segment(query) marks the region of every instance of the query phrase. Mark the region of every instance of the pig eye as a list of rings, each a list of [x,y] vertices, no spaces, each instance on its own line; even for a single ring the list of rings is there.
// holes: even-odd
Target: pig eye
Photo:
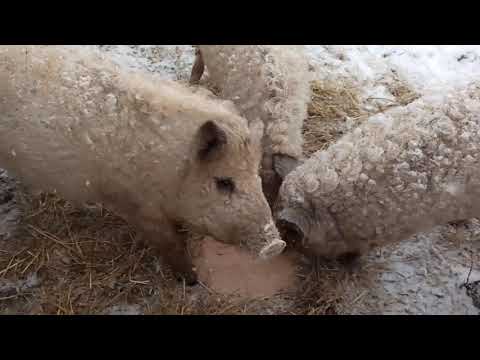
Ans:
[[[215,181],[217,189],[221,192],[228,193],[233,193],[235,189],[235,185],[232,179],[230,178],[215,178]]]

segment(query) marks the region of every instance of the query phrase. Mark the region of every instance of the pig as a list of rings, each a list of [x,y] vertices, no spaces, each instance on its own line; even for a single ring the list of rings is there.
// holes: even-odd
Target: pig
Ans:
[[[405,239],[419,232],[460,219],[467,219],[480,216],[480,84],[476,83],[450,91],[434,93],[419,99],[405,107],[398,107],[374,116],[326,150],[318,152],[287,176],[280,190],[278,202],[274,212],[277,224],[284,239],[297,244],[306,253],[325,258],[341,260],[352,265],[359,265],[360,256],[372,247]]]
[[[286,175],[302,162],[303,122],[307,115],[307,108],[311,97],[309,68],[304,46],[298,45],[198,45],[196,49],[196,59],[193,66],[190,81],[192,85],[198,84],[206,67],[209,74],[209,81],[219,92],[219,97],[233,101],[243,116],[250,122],[263,121],[265,128],[263,140],[263,155],[261,165],[261,174],[263,189],[269,203],[274,204],[280,185]]]
[[[130,72],[121,68],[93,49],[67,46],[0,46],[0,165],[32,189],[54,191],[75,204],[90,202],[101,203],[122,217],[138,230],[140,238],[155,246],[177,276],[191,285],[198,280],[185,250],[185,239],[179,229],[187,228],[248,249],[265,259],[278,255],[285,247],[274,224],[270,208],[262,192],[259,174],[261,125],[249,129],[247,121],[218,101],[194,93],[184,86],[149,75]]]

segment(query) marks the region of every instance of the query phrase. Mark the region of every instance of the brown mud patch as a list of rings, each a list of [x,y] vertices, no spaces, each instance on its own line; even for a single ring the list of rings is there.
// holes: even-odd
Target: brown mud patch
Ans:
[[[296,284],[296,266],[293,254],[283,254],[269,260],[262,260],[247,251],[234,246],[218,242],[208,237],[198,245],[199,249],[194,261],[200,281],[217,293],[224,295],[235,295],[241,298],[248,298],[253,299],[273,296],[286,291],[294,291]]]

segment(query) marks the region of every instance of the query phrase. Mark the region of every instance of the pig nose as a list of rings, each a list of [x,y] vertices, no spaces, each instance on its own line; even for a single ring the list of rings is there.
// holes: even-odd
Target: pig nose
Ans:
[[[285,248],[286,247],[286,243],[282,240],[278,239],[274,239],[261,250],[259,255],[261,259],[267,260],[271,258],[275,257],[281,254]]]

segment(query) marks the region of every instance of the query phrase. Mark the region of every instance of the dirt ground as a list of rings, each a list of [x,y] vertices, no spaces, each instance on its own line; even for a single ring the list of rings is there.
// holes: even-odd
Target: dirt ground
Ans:
[[[480,223],[476,218],[461,224],[445,225],[394,245],[374,250],[362,260],[361,267],[351,272],[334,263],[324,263],[303,257],[289,250],[277,259],[264,264],[235,248],[193,235],[190,247],[201,282],[192,288],[177,282],[150,249],[136,244],[134,231],[120,219],[100,206],[91,204],[79,209],[53,194],[32,195],[0,169],[0,314],[309,314],[480,314]],[[305,126],[306,139],[305,154],[326,147],[351,128],[346,122],[347,117],[365,118],[368,113],[361,109],[350,91],[329,88],[326,82],[311,85],[316,89]],[[193,54],[191,50],[174,47],[163,49],[131,46],[132,66],[154,72],[163,71],[167,77],[185,80]],[[324,113],[322,109],[340,108],[337,104],[343,104],[340,111]],[[104,46],[107,52],[115,51],[114,47]],[[116,52],[120,63],[126,59]]]

